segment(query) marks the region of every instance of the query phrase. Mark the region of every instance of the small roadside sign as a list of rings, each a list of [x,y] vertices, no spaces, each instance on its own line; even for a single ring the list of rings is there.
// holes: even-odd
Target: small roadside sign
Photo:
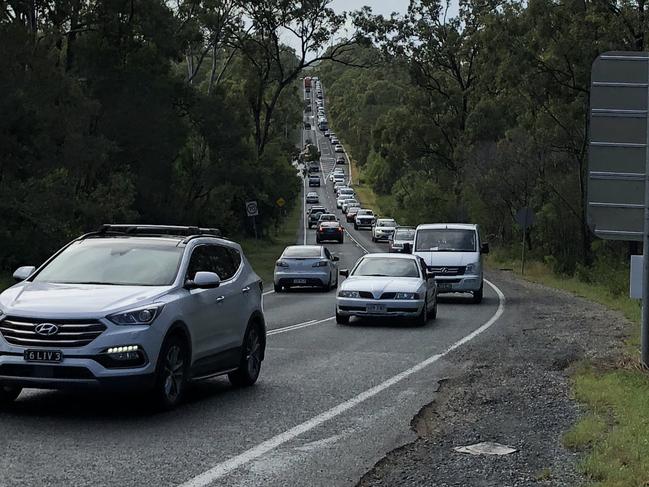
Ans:
[[[279,197],[276,201],[277,206],[281,207],[280,208],[284,206],[286,203],[285,199],[281,197]]]
[[[535,219],[535,215],[532,209],[533,208],[525,207],[520,209],[517,213],[515,218],[517,223],[522,229],[526,229],[529,227],[534,225]]]
[[[258,209],[257,202],[255,201],[249,201],[245,203],[246,211],[248,217],[253,217],[258,216]]]

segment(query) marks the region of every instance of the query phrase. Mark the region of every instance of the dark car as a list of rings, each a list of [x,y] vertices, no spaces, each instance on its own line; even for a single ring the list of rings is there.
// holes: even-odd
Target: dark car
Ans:
[[[325,207],[321,206],[314,206],[309,210],[308,215],[308,228],[310,229],[317,226],[319,222],[320,216],[323,214],[327,214],[329,213]]]
[[[310,176],[309,179],[309,187],[320,187],[320,177],[318,176]]]
[[[318,163],[311,163],[309,166],[308,172],[311,173],[319,173],[320,171],[320,167]]]
[[[344,230],[340,223],[331,221],[326,221],[319,224],[316,233],[316,242],[319,243],[325,241],[336,241],[343,244],[344,238]]]
[[[356,215],[360,209],[360,207],[349,207],[346,214],[346,219],[348,223],[354,223],[355,221]]]

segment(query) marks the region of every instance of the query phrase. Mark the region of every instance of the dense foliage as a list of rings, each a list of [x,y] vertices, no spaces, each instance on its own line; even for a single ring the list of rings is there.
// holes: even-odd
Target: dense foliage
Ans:
[[[327,87],[334,128],[341,134],[383,204],[382,211],[391,213],[402,223],[416,224],[425,221],[478,221],[489,239],[510,246],[523,238],[515,222],[516,211],[525,206],[533,207],[538,217],[526,243],[533,252],[549,261],[557,271],[571,273],[592,265],[596,259],[615,257],[623,260],[626,245],[595,243],[586,223],[586,188],[589,82],[591,62],[603,51],[646,49],[645,5],[604,0],[558,2],[553,0],[503,1],[461,0],[457,17],[448,17],[445,2],[430,0],[412,0],[407,15],[385,19],[366,10],[356,15],[356,23],[376,43],[374,48],[358,48],[354,54],[355,63],[370,66],[364,69],[328,64],[319,69]]]
[[[108,221],[219,226],[229,235],[246,232],[245,200],[257,199],[260,211],[259,225],[265,230],[274,226],[289,207],[279,208],[275,203],[280,196],[292,205],[301,187],[290,162],[296,149],[301,109],[300,72],[310,64],[345,53],[345,43],[324,54],[321,49],[342,28],[346,17],[335,14],[324,1],[270,0],[259,2],[236,0],[67,0],[8,0],[0,5],[0,201],[0,269],[9,269],[21,263],[37,263],[68,239]],[[288,32],[299,49],[283,45]]]

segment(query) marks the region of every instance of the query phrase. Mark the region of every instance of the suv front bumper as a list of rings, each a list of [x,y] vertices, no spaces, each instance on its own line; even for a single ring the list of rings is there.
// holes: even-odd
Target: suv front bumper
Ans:
[[[59,346],[54,342],[49,346],[16,345],[9,342],[0,334],[0,384],[11,384],[29,388],[58,389],[85,387],[105,387],[123,389],[148,387],[153,384],[158,356],[164,336],[163,329],[155,324],[138,326],[118,326],[105,319],[98,320],[106,326],[106,330],[89,344],[82,347],[71,347]],[[111,347],[138,346],[141,361],[119,361],[109,358],[114,356],[106,353]],[[24,358],[25,350],[62,352],[63,357],[60,362],[54,363],[29,361]]]

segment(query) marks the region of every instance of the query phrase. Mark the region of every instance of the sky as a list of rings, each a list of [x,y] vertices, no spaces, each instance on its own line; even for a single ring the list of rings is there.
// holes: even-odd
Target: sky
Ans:
[[[365,6],[371,7],[374,14],[388,16],[393,12],[404,14],[407,10],[410,0],[332,0],[329,6],[337,12],[349,12],[359,10]],[[296,38],[286,32],[282,37],[283,42],[297,49],[299,44]],[[457,13],[457,1],[451,0],[451,5],[448,14],[453,15]]]

